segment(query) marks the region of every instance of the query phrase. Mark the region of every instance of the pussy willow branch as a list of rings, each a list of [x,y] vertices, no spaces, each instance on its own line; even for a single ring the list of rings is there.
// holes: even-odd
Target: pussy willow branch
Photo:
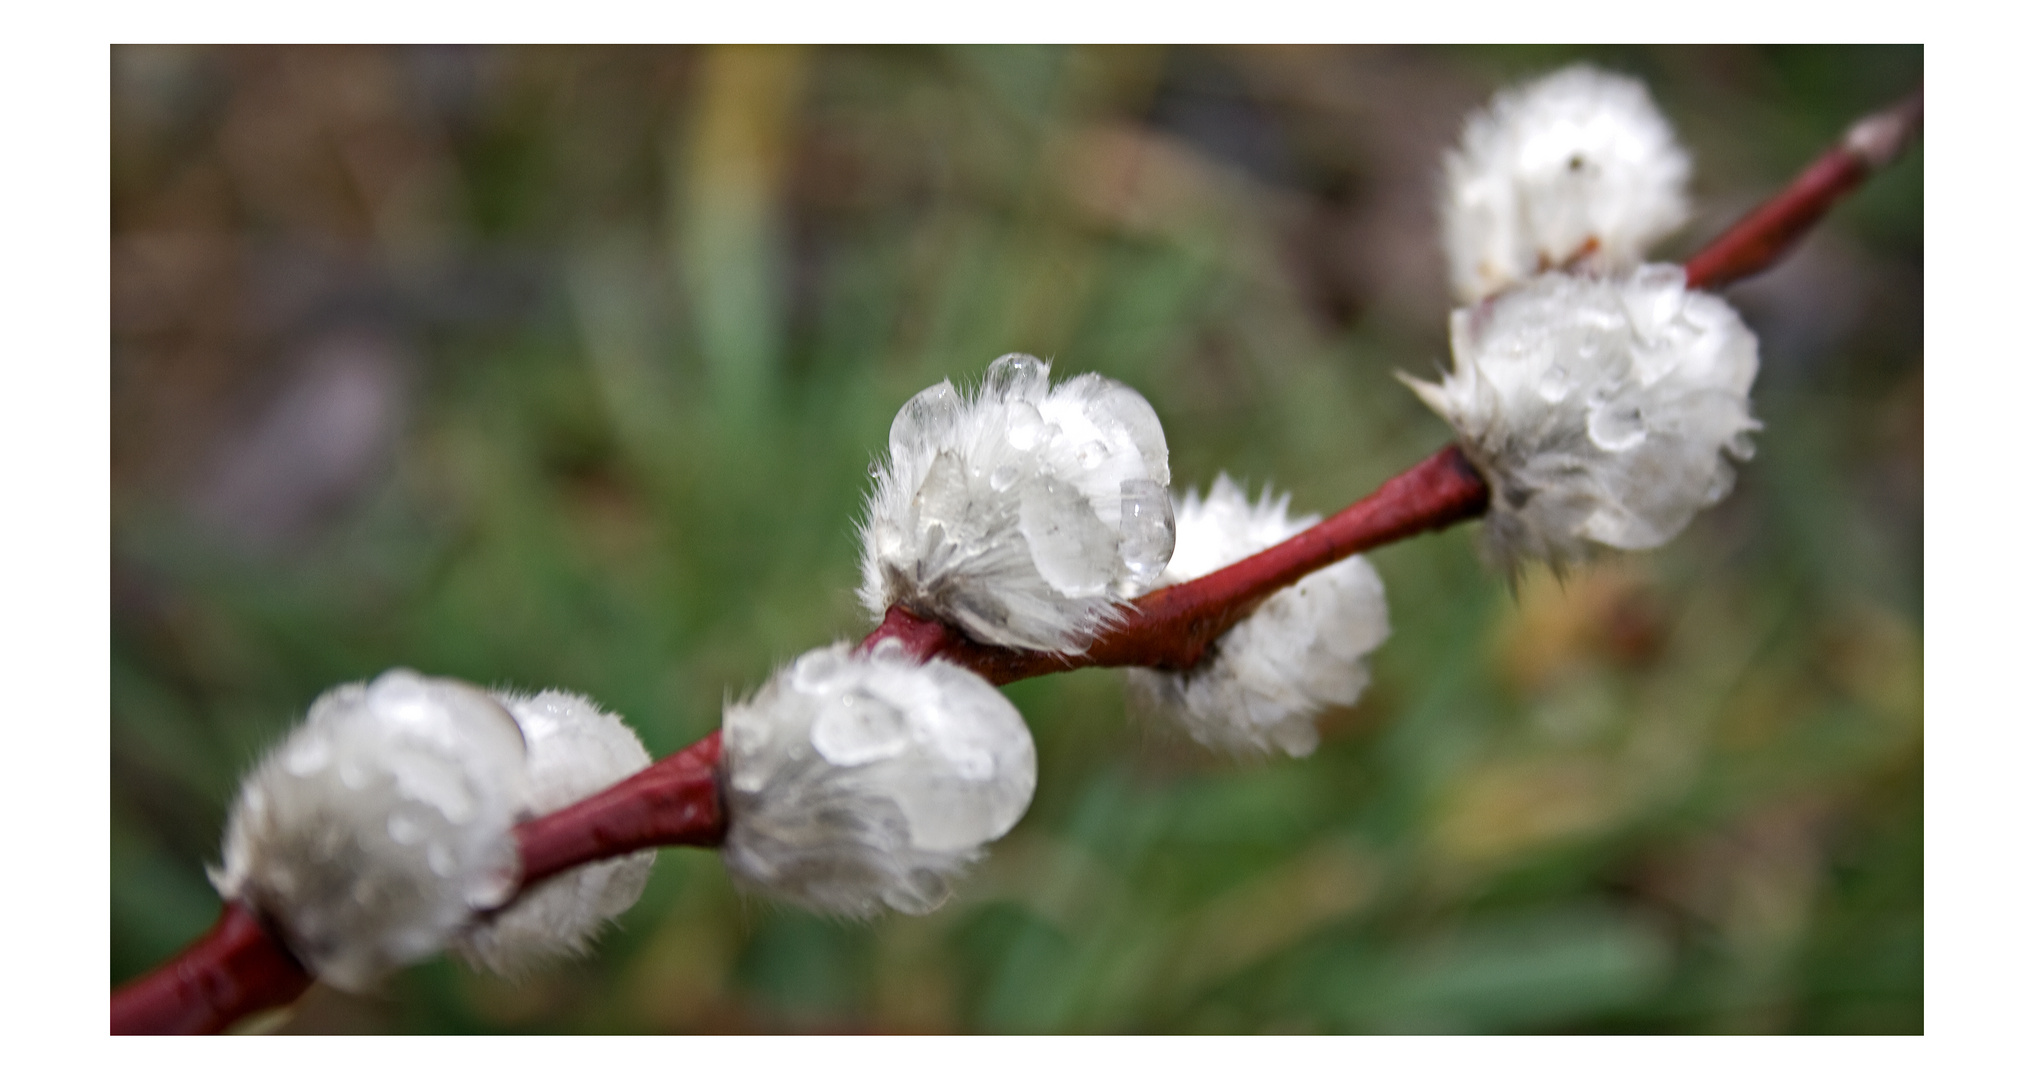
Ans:
[[[1458,447],[1450,445],[1383,484],[1376,492],[1289,540],[1201,578],[1141,596],[1083,653],[1066,655],[982,645],[945,622],[896,606],[859,648],[893,639],[919,659],[941,658],[968,668],[997,684],[1084,667],[1191,668],[1211,643],[1273,593],[1334,562],[1397,540],[1480,517],[1488,507],[1489,488]],[[727,831],[720,785],[721,736],[716,732],[618,784],[568,807],[515,828],[522,861],[522,890],[579,865],[655,846],[717,847]],[[121,986],[111,995],[113,1033],[216,1033],[245,1017],[293,1002],[313,981],[271,928],[238,904],[229,904],[209,933],[158,968]],[[1856,122],[1839,144],[1812,163],[1792,183],[1688,260],[1685,269],[1690,288],[1717,289],[1770,267],[1838,201],[1897,156],[1921,131],[1922,98],[1919,90],[1899,104]]]
[[[212,929],[163,965],[117,988],[111,1000],[111,1034],[213,1034],[222,1032],[243,1018],[293,1002],[312,984],[313,978],[281,943],[280,937],[241,904],[228,903]]]
[[[601,792],[558,811],[521,824],[514,829],[522,861],[520,888],[525,889],[574,866],[650,847],[665,846],[717,847],[727,832],[717,773],[721,755],[721,734],[717,730],[692,745]]]
[[[970,640],[958,628],[900,606],[890,608],[883,623],[860,644],[863,651],[893,639],[918,659],[941,658],[968,668],[999,685],[1042,674],[1086,667],[1144,667],[1186,669],[1198,663],[1208,646],[1272,594],[1311,573],[1350,556],[1425,531],[1436,530],[1480,516],[1488,506],[1489,488],[1458,447],[1451,445],[1385,483],[1376,492],[1293,538],[1200,578],[1149,593],[1132,602],[1120,618],[1081,654],[1059,654],[984,645]]]
[[[1685,270],[1688,287],[1715,290],[1764,270],[1786,253],[1838,202],[1870,176],[1893,162],[1921,132],[1923,116],[1923,92],[1920,88],[1892,107],[1857,120],[1839,143],[1806,168],[1784,191],[1760,205],[1686,262]]]
[[[571,867],[655,846],[718,847],[727,829],[719,785],[720,732],[716,732],[585,800],[515,827],[521,867],[518,894]],[[112,1034],[211,1034],[223,1032],[245,1017],[294,1002],[314,979],[289,952],[280,934],[239,903],[229,903],[210,931],[172,959],[120,987],[111,997]]]

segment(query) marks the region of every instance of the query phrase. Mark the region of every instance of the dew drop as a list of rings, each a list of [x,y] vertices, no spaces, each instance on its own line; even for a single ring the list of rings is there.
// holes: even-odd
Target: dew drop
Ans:
[[[1565,367],[1557,363],[1548,366],[1542,373],[1537,383],[1536,390],[1543,399],[1550,403],[1559,402],[1567,398],[1574,388],[1574,383]]]
[[[1005,464],[995,469],[989,476],[989,485],[994,491],[1001,492],[1006,491],[1016,482],[1018,471],[1014,465]]]
[[[911,743],[909,720],[902,711],[889,703],[864,692],[856,691],[843,694],[835,705],[825,710],[814,723],[810,742],[823,758],[837,766],[852,767],[893,757],[907,750]]]
[[[1146,584],[1162,572],[1172,556],[1176,541],[1176,527],[1170,496],[1163,487],[1150,480],[1128,480],[1120,485],[1122,500],[1119,555],[1139,585]]]
[[[803,694],[815,696],[827,692],[835,683],[846,663],[840,655],[830,650],[816,650],[802,656],[791,666],[790,677],[792,688]]]
[[[434,756],[412,756],[394,763],[396,787],[403,797],[423,803],[435,810],[453,825],[463,825],[474,820],[480,810],[483,797],[474,787],[466,772],[457,761]]]
[[[407,725],[424,725],[442,710],[435,707],[431,687],[423,677],[408,669],[391,669],[369,685],[367,695],[369,708],[386,719]]]
[[[964,780],[977,783],[989,780],[994,774],[994,759],[989,751],[979,746],[968,745],[949,749],[948,758],[957,776]]]
[[[961,408],[959,397],[950,382],[943,381],[915,395],[898,411],[889,433],[889,444],[892,455],[901,459],[914,450],[943,448],[949,446],[958,427]]]
[[[1000,357],[991,364],[986,374],[983,389],[983,398],[1008,402],[1026,401],[1035,402],[1042,398],[1046,390],[1049,367],[1044,361],[1026,354],[1012,353]]]
[[[943,905],[952,894],[952,890],[946,879],[931,869],[920,868],[913,871],[909,876],[914,902],[929,911]]]
[[[1023,401],[1010,406],[1005,438],[1013,448],[1022,451],[1029,451],[1045,438],[1044,423],[1036,408]]]
[[[1107,588],[1118,560],[1118,538],[1095,514],[1088,502],[1071,486],[1047,475],[1023,487],[1019,511],[1019,526],[1039,575],[1065,597],[1097,596]]]
[[[1097,397],[1088,410],[1099,426],[1121,428],[1141,456],[1148,476],[1162,486],[1170,482],[1168,452],[1162,427],[1157,416],[1146,399],[1131,388],[1120,384],[1113,384]]]
[[[1034,756],[1028,737],[1019,725],[984,724],[961,708],[941,717],[943,727],[934,726],[930,740],[938,761],[919,782],[898,787],[894,801],[904,816],[914,846],[933,851],[960,851],[1000,836],[1021,816],[1031,797]]]
[[[1590,439],[1605,451],[1620,452],[1636,447],[1647,438],[1644,414],[1637,406],[1626,403],[1603,401],[1590,406],[1587,428]]]
[[[1677,267],[1645,267],[1635,274],[1630,285],[1621,292],[1622,306],[1632,329],[1643,342],[1653,340],[1679,315],[1686,301],[1686,292],[1680,287],[1682,271]]]
[[[966,522],[971,504],[963,464],[952,451],[942,451],[934,459],[914,498],[914,507],[922,536],[921,544],[937,545],[931,531],[936,527],[948,532]]]

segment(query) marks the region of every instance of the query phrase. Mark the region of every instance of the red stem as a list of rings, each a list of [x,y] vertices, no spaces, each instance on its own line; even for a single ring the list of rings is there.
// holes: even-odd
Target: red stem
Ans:
[[[909,654],[924,660],[936,656],[968,668],[999,685],[1042,674],[1085,667],[1133,666],[1184,669],[1197,663],[1209,645],[1273,593],[1341,559],[1424,531],[1440,529],[1481,515],[1488,505],[1489,488],[1457,446],[1451,445],[1383,484],[1376,492],[1299,535],[1206,576],[1142,596],[1082,654],[1056,654],[984,645],[965,637],[958,629],[900,606],[891,608],[882,624],[859,645],[864,651],[887,639],[900,642]]]
[[[718,846],[727,829],[717,780],[721,737],[717,730],[691,746],[578,803],[515,828],[522,859],[521,891],[572,867],[654,846]],[[314,981],[276,936],[244,907],[229,903],[212,930],[175,957],[116,989],[111,1000],[112,1034],[204,1034],[220,1032],[244,1016],[295,1001]]]
[[[1891,163],[1922,129],[1922,91],[1918,90],[1892,107],[1866,117],[1853,124],[1842,141],[1806,168],[1786,189],[1749,213],[1685,263],[1688,287],[1714,290],[1769,268],[1840,200],[1870,175]]]
[[[717,775],[721,754],[721,736],[718,729],[691,746],[576,804],[517,826],[515,831],[522,857],[522,890],[555,874],[583,864],[655,846],[718,847],[727,829]]]
[[[111,1034],[215,1034],[247,1015],[293,1002],[311,985],[312,977],[250,911],[237,904],[228,904],[210,931],[163,965],[117,989],[111,1000]]]

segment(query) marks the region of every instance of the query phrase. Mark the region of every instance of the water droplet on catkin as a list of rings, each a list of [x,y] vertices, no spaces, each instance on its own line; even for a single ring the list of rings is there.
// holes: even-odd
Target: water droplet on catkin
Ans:
[[[1147,583],[1161,573],[1172,557],[1176,541],[1176,527],[1169,494],[1163,487],[1149,480],[1131,480],[1121,483],[1122,505],[1119,554],[1133,577],[1141,583]]]
[[[1007,401],[1037,401],[1046,392],[1049,368],[1045,362],[1033,356],[1013,353],[1000,357],[990,365],[984,380],[983,396],[988,399]]]
[[[1626,403],[1604,401],[1596,403],[1589,411],[1587,429],[1591,441],[1604,450],[1615,452],[1630,450],[1645,441],[1647,434],[1644,415],[1637,406]]]
[[[1557,363],[1549,365],[1542,373],[1536,387],[1538,393],[1545,400],[1551,403],[1559,402],[1567,398],[1574,388],[1574,383],[1565,367]]]
[[[889,444],[893,457],[903,458],[916,448],[942,448],[950,444],[960,421],[961,403],[957,393],[949,382],[942,381],[916,395],[902,407],[893,421],[889,434]]]

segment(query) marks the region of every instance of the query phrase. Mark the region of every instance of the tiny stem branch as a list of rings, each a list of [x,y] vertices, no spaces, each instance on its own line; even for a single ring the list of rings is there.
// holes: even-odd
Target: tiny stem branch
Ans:
[[[1689,288],[1715,290],[1767,269],[1796,244],[1837,202],[1875,172],[1892,163],[1921,131],[1923,112],[1921,89],[1895,105],[1855,122],[1840,143],[1807,167],[1789,186],[1744,217],[1687,261],[1684,267]]]

